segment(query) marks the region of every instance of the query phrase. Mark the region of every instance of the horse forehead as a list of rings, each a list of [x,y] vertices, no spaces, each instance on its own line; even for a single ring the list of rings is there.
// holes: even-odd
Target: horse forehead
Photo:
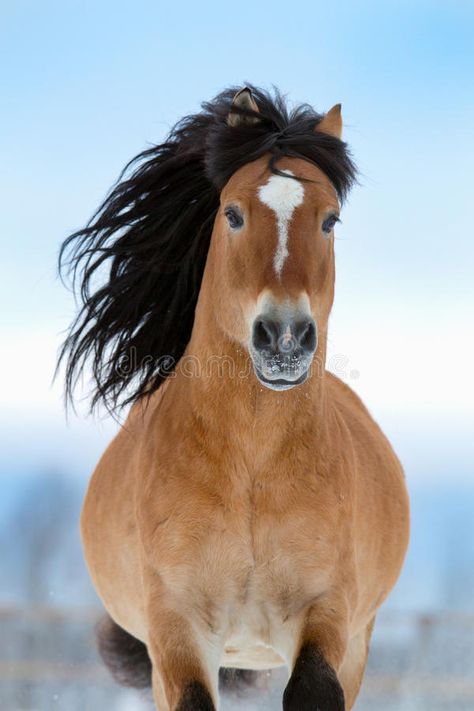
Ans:
[[[258,187],[257,193],[261,202],[274,211],[278,220],[287,220],[291,219],[293,213],[296,208],[303,203],[305,193],[303,185],[299,180],[295,179],[292,171],[286,170],[286,176],[276,174],[270,176],[266,182]]]
[[[276,217],[278,239],[273,261],[275,273],[280,277],[287,258],[289,254],[288,247],[288,237],[289,225],[295,209],[303,203],[305,194],[304,188],[301,182],[293,177],[292,171],[285,171],[286,175],[272,175],[264,184],[259,186],[257,193],[261,202],[273,211]]]

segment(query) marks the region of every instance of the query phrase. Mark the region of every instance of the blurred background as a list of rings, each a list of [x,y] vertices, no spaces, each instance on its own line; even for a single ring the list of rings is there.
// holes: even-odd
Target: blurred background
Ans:
[[[346,135],[362,174],[345,208],[337,234],[337,289],[331,325],[329,367],[356,389],[390,438],[405,467],[412,504],[412,540],[401,580],[380,614],[358,710],[461,710],[474,709],[474,387],[472,177],[474,157],[474,4],[468,1],[302,2],[177,3],[70,0],[0,2],[1,95],[0,233],[2,242],[0,269],[1,331],[0,446],[0,708],[10,711],[86,711],[107,708],[116,711],[150,709],[148,699],[116,687],[96,658],[93,629],[101,609],[85,571],[78,534],[78,516],[87,481],[99,456],[119,425],[105,416],[87,417],[85,407],[66,421],[59,384],[51,385],[57,349],[75,309],[73,298],[59,283],[54,269],[60,241],[87,221],[127,161],[149,143],[160,142],[174,122],[230,84],[277,85],[294,102],[307,101],[323,112],[342,100]],[[234,693],[223,702],[223,709],[279,709],[284,676],[275,672],[256,693]]]

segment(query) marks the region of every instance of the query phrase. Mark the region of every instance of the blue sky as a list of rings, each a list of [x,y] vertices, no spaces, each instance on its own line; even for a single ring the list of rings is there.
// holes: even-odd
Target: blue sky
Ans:
[[[332,367],[339,366],[401,448],[402,459],[413,461],[414,476],[431,462],[461,460],[463,472],[471,466],[474,341],[472,330],[474,245],[471,222],[474,106],[474,5],[469,2],[414,2],[186,3],[84,1],[0,2],[0,40],[2,87],[0,189],[2,193],[0,287],[1,300],[3,421],[13,430],[5,450],[13,456],[17,442],[15,432],[28,421],[35,432],[39,451],[52,449],[45,444],[53,432],[71,447],[74,437],[99,451],[112,426],[105,425],[105,435],[92,435],[93,426],[74,423],[65,430],[58,389],[50,389],[54,355],[74,304],[54,276],[57,247],[68,232],[83,225],[128,160],[150,142],[160,141],[174,122],[227,85],[248,81],[266,86],[277,84],[294,102],[307,101],[324,111],[341,100],[348,139],[361,170],[361,181],[345,207],[337,241],[337,294],[330,336]]]

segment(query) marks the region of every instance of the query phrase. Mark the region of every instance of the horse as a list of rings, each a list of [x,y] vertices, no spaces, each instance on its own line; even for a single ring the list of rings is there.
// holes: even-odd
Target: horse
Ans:
[[[61,350],[60,363],[66,360],[66,398],[71,398],[89,363],[92,407],[102,403],[114,413],[128,406],[128,417],[101,458],[89,484],[81,516],[81,534],[88,571],[108,614],[98,638],[102,656],[121,683],[150,688],[159,711],[215,711],[219,704],[219,669],[266,670],[285,665],[289,671],[282,702],[284,711],[342,711],[353,707],[362,682],[376,613],[400,575],[409,537],[409,503],[402,466],[381,430],[350,386],[326,370],[327,332],[335,285],[334,231],[344,199],[357,178],[356,166],[343,139],[340,104],[322,115],[306,104],[290,108],[281,93],[248,86],[227,88],[198,112],[179,121],[162,144],[152,146],[131,162],[86,227],[67,238],[61,250],[60,268],[70,271],[81,305]]]

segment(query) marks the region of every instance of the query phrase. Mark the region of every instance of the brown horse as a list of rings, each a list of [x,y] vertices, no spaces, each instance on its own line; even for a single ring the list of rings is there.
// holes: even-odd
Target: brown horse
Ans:
[[[282,702],[285,711],[339,711],[352,708],[360,687],[376,613],[398,578],[408,542],[408,501],[401,466],[382,432],[350,388],[324,369],[328,323],[335,282],[334,231],[342,200],[354,179],[355,169],[341,135],[340,105],[321,116],[305,105],[289,113],[282,98],[253,88],[223,92],[200,113],[180,121],[165,143],[142,154],[138,168],[119,183],[88,226],[67,240],[74,247],[73,266],[84,265],[82,288],[83,307],[66,342],[69,389],[85,358],[93,356],[96,397],[110,403],[135,402],[126,422],[101,459],[90,484],[82,515],[82,538],[92,580],[111,618],[101,642],[102,651],[120,680],[142,687],[151,681],[158,710],[209,711],[217,708],[219,667],[258,670],[287,665],[291,672]]]

